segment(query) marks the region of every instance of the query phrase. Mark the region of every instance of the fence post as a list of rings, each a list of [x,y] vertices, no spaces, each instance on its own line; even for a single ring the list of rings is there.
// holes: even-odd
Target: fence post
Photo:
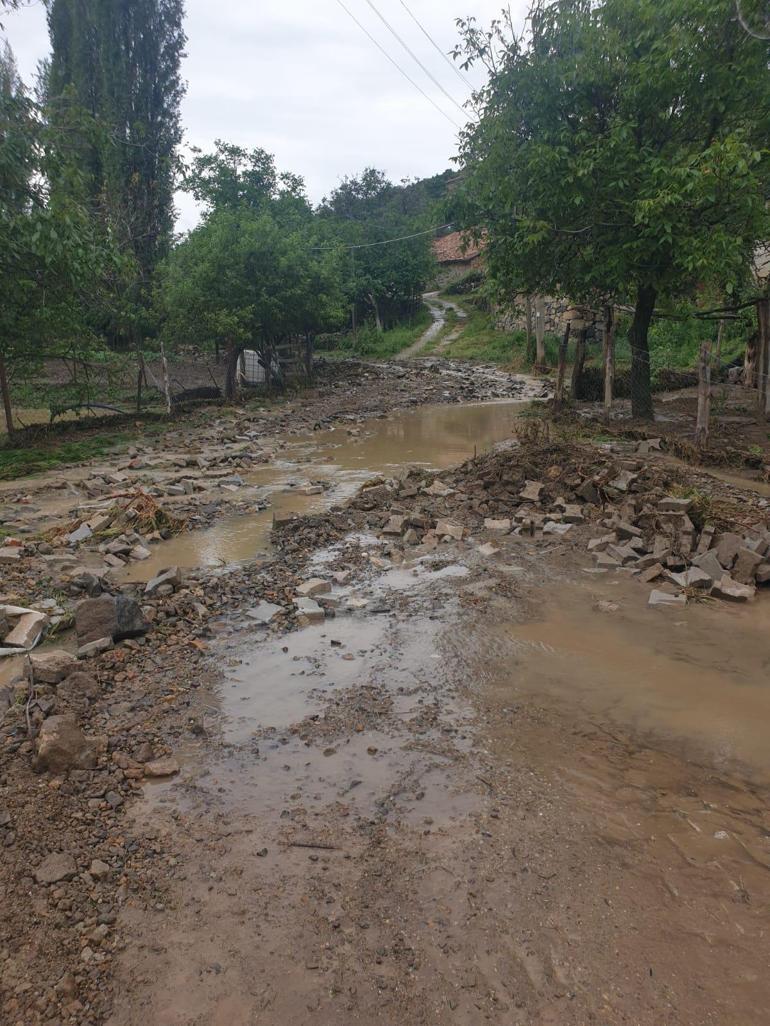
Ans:
[[[533,366],[536,362],[537,356],[532,344],[533,338],[533,317],[532,298],[528,294],[525,299],[526,325],[526,356],[528,365]]]
[[[587,327],[583,327],[577,331],[574,360],[572,369],[571,382],[571,396],[574,401],[581,399],[580,385],[585,361]]]
[[[603,341],[604,349],[603,355],[604,375],[604,416],[606,423],[610,422],[612,409],[615,365],[615,326],[614,311],[612,306],[608,305],[604,307],[604,337]]]
[[[545,301],[543,297],[536,297],[535,306],[536,359],[536,368],[540,370],[545,370],[545,347],[544,343],[545,329]]]
[[[770,370],[770,298],[764,298],[757,301],[757,314],[759,334],[758,345],[759,355],[757,373],[758,397],[758,413],[760,420],[765,420],[768,412],[768,374]]]
[[[166,403],[167,414],[171,415],[172,411],[172,405],[170,385],[168,363],[164,342],[161,340],[161,356],[163,376],[163,386]]]
[[[558,410],[562,408],[564,404],[564,392],[568,346],[571,329],[571,325],[568,321],[559,347],[559,351],[556,386],[554,401],[554,409]]]
[[[696,431],[695,440],[699,449],[706,449],[708,445],[710,414],[711,388],[711,342],[704,342],[700,348],[698,397]]]
[[[4,356],[0,352],[0,393],[2,393],[2,399],[4,408],[8,438],[13,441],[15,433],[10,391],[5,360]]]

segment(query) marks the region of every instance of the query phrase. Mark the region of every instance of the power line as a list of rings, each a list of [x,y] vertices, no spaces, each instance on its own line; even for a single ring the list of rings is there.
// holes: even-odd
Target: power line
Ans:
[[[466,87],[472,90],[473,87],[469,80],[463,75],[454,63],[441,48],[407,5],[405,0],[400,0],[401,5],[423,34],[437,51],[462,83]]]
[[[423,63],[419,58],[379,11],[372,0],[366,0],[367,4],[406,51],[435,85],[452,104],[466,117],[468,113],[460,106]]]
[[[342,247],[352,251],[389,245],[395,243],[410,240],[440,231],[445,229],[454,227],[453,224],[449,223],[412,234],[372,243],[346,245]],[[313,247],[313,251],[326,250],[333,250],[339,248],[336,246],[328,246],[326,247]]]
[[[408,74],[396,61],[370,32],[364,26],[341,0],[336,0],[339,5],[374,44],[386,58],[414,88],[416,88],[431,105],[459,131],[462,127],[433,100]]]

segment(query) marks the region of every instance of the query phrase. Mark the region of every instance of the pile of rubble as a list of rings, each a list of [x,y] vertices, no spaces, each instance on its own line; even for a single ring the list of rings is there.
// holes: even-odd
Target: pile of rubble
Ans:
[[[431,552],[444,542],[455,541],[484,532],[488,540],[479,548],[483,555],[493,556],[498,550],[491,537],[509,534],[539,538],[573,536],[582,540],[598,526],[602,533],[586,542],[599,571],[627,570],[643,583],[656,585],[650,596],[650,605],[685,604],[689,596],[702,594],[739,602],[753,599],[757,586],[770,584],[770,532],[767,525],[767,501],[757,497],[731,509],[712,505],[687,485],[686,472],[587,447],[549,442],[517,446],[472,460],[456,470],[437,475],[411,468],[400,480],[373,480],[349,503],[352,509],[366,514],[367,522],[389,545],[388,555],[395,561]]]

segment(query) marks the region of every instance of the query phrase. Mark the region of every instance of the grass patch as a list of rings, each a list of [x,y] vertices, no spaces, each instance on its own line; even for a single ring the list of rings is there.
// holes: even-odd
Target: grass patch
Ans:
[[[355,338],[351,333],[338,339],[335,349],[328,351],[319,350],[319,355],[329,358],[339,357],[364,356],[385,359],[396,355],[416,342],[433,322],[428,308],[422,305],[409,324],[404,324],[379,333],[373,325],[367,324],[360,328]]]
[[[442,350],[442,355],[457,359],[477,360],[481,362],[501,364],[516,370],[528,370],[526,347],[526,333],[520,330],[502,331],[495,324],[493,319],[487,312],[472,305],[462,305],[468,314],[467,320],[462,322],[464,326],[460,336]],[[550,334],[545,336],[546,363],[553,366],[558,358],[558,339]]]
[[[77,441],[63,441],[44,448],[0,448],[0,480],[11,480],[21,477],[41,473],[59,466],[83,462],[92,458],[103,456],[118,446],[129,444],[130,436],[122,434],[93,435]]]

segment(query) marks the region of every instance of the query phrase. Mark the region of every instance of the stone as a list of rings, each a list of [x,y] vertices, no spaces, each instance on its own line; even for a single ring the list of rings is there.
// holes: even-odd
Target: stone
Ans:
[[[438,520],[436,527],[436,533],[439,537],[443,537],[447,536],[455,540],[460,540],[464,537],[465,529],[462,525],[456,523],[448,520]]]
[[[479,546],[477,550],[479,554],[487,558],[497,555],[501,551],[498,546],[490,542]]]
[[[418,545],[420,540],[418,532],[413,528],[409,528],[406,532],[403,537],[405,544],[412,545]]]
[[[72,855],[67,853],[52,853],[45,858],[35,871],[35,880],[41,884],[52,884],[73,879],[78,874],[77,866]]]
[[[176,775],[181,771],[178,762],[172,757],[163,757],[144,763],[144,775],[150,778],[164,778]]]
[[[382,533],[388,535],[395,535],[400,536],[403,532],[408,521],[408,517],[400,515],[392,515],[389,519],[383,529]]]
[[[75,626],[80,647],[108,637],[114,641],[138,637],[146,633],[149,628],[141,609],[136,601],[124,595],[113,596],[108,594],[104,594],[96,598],[87,599],[77,605],[75,612]]]
[[[609,487],[621,492],[627,492],[632,484],[637,480],[638,474],[632,472],[627,470],[622,470],[615,479],[609,483]]]
[[[367,599],[356,597],[351,597],[346,602],[346,608],[350,611],[356,611],[361,610],[367,607],[369,603]]]
[[[547,521],[543,528],[543,535],[549,535],[553,534],[558,535],[565,535],[570,531],[573,525],[568,523],[559,523],[552,521]]]
[[[615,544],[618,540],[616,535],[614,534],[608,534],[598,538],[591,539],[588,544],[588,552],[600,552],[605,551],[610,544]]]
[[[92,675],[79,670],[70,673],[57,688],[57,698],[76,710],[83,710],[87,707],[89,702],[98,698],[100,694],[100,689],[97,679]]]
[[[728,570],[732,568],[740,550],[743,546],[743,541],[742,537],[736,534],[726,533],[719,536],[717,541],[716,552],[717,558],[722,567]]]
[[[11,630],[4,639],[4,644],[9,647],[27,649],[35,648],[49,622],[48,616],[41,612],[30,610],[17,610],[20,614],[16,619],[13,612],[9,612],[9,608],[14,611],[15,607],[5,607],[4,613],[14,622]]]
[[[31,655],[30,659],[35,681],[48,684],[55,685],[64,680],[77,665],[77,659],[68,652],[61,650],[54,651]]]
[[[130,558],[136,561],[142,561],[151,558],[151,551],[141,544],[137,544],[131,548],[129,554]]]
[[[611,545],[607,548],[606,553],[622,565],[636,562],[638,555],[635,550],[628,546]]]
[[[294,602],[299,622],[303,625],[323,622],[325,618],[325,614],[323,608],[315,601],[311,598],[307,597],[298,597]]]
[[[74,531],[67,536],[67,541],[71,544],[77,544],[90,538],[94,533],[87,523],[83,523]]]
[[[614,524],[616,535],[621,539],[640,539],[642,536],[642,531],[637,527],[625,521],[619,521]]]
[[[101,880],[109,876],[112,871],[109,865],[98,859],[94,859],[91,863],[88,871],[91,877],[97,880]]]
[[[111,650],[114,646],[113,638],[107,637],[89,642],[79,647],[76,654],[78,660],[84,660],[104,653]]]
[[[770,583],[770,563],[762,563],[757,567],[756,576],[756,583],[763,586]]]
[[[669,579],[679,587],[707,590],[713,585],[714,581],[711,575],[699,567],[693,566],[683,572],[679,573],[669,573]]]
[[[693,560],[693,565],[701,569],[711,577],[712,581],[719,581],[724,574],[724,570],[718,559],[715,551],[710,550],[696,556]]]
[[[650,595],[648,602],[649,607],[683,607],[687,605],[687,599],[684,594],[674,595],[657,590],[653,590]]]
[[[520,498],[528,502],[539,502],[542,491],[544,487],[544,483],[529,480],[525,482],[525,486],[520,493]]]
[[[21,549],[17,547],[3,546],[0,549],[0,563],[11,563],[19,561],[21,557]]]
[[[586,502],[598,506],[600,503],[600,497],[599,492],[596,486],[591,480],[586,481],[577,489],[576,494]]]
[[[509,519],[493,519],[487,518],[484,522],[484,526],[485,530],[507,533],[511,531],[512,525],[512,521]]]
[[[686,514],[692,507],[693,503],[693,499],[669,497],[668,496],[660,500],[658,504],[658,509],[662,512],[670,512]]]
[[[172,589],[178,587],[182,582],[182,575],[178,566],[173,566],[163,570],[148,582],[145,587],[145,594],[150,595],[154,593],[160,588],[165,585],[171,585]]]
[[[664,572],[664,568],[661,564],[656,562],[652,566],[648,567],[641,572],[638,579],[643,583],[647,584],[652,582],[661,576]]]
[[[705,525],[701,532],[698,545],[695,554],[699,556],[704,554],[710,550],[715,536],[715,528],[710,525]]]
[[[325,594],[331,592],[331,584],[327,581],[318,578],[314,578],[307,581],[296,588],[296,596],[307,598],[320,594]]]
[[[757,568],[763,561],[763,556],[756,552],[743,546],[738,552],[737,557],[732,570],[732,577],[739,582],[743,584],[754,584]]]
[[[596,558],[597,562],[597,568],[606,569],[614,569],[620,566],[619,561],[606,552],[600,552]]]
[[[125,561],[118,556],[108,553],[104,555],[104,561],[110,568],[118,569],[125,566]]]
[[[581,524],[585,522],[585,517],[580,506],[576,505],[568,504],[564,508],[563,515],[564,521],[569,524]]]
[[[715,582],[711,594],[716,597],[722,598],[729,601],[741,602],[745,602],[749,601],[755,597],[756,590],[753,586],[747,585],[734,581],[730,575],[725,574],[719,581]]]
[[[47,771],[57,775],[76,769],[92,769],[96,766],[99,743],[95,740],[86,738],[73,715],[58,715],[50,717],[43,721],[38,735],[35,768],[39,771]]]
[[[425,493],[437,497],[444,497],[453,494],[455,490],[447,485],[439,479],[435,479],[430,486],[424,489]]]
[[[278,605],[264,601],[261,601],[259,605],[247,611],[246,615],[257,622],[263,624],[268,624],[282,611],[282,607]]]

